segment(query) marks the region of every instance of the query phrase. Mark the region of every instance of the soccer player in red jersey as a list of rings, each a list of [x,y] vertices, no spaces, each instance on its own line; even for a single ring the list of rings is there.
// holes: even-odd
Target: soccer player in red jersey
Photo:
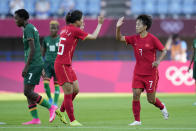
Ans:
[[[64,117],[64,113],[65,109],[70,120],[70,125],[73,126],[79,126],[83,125],[81,124],[76,120],[75,119],[74,114],[73,103],[72,103],[79,91],[79,87],[76,75],[72,68],[72,59],[74,51],[79,39],[83,40],[88,39],[96,39],[100,31],[104,18],[101,16],[98,17],[98,24],[93,34],[89,34],[85,32],[82,30],[84,26],[84,20],[82,12],[78,10],[73,10],[75,11],[69,12],[66,16],[66,21],[67,25],[61,30],[60,35],[60,39],[58,51],[54,67],[55,67],[55,71],[59,85],[61,85],[63,89],[64,93],[64,100],[59,111],[59,108],[56,112],[56,113],[60,118],[63,123],[67,123]]]
[[[137,17],[136,22],[136,35],[128,36],[122,36],[120,32],[120,27],[123,25],[124,21],[124,17],[121,17],[118,21],[116,27],[116,39],[123,42],[126,42],[127,46],[129,43],[133,47],[136,60],[136,63],[134,71],[134,76],[132,82],[133,95],[132,108],[133,114],[135,119],[136,120],[132,123],[128,125],[134,126],[132,125],[141,125],[140,116],[140,109],[141,111],[140,102],[140,98],[141,94],[145,89],[147,93],[147,99],[149,103],[153,104],[153,105],[161,110],[164,117],[164,119],[168,119],[168,113],[166,107],[156,96],[156,91],[159,77],[157,68],[160,63],[160,62],[164,57],[166,54],[166,50],[159,40],[153,35],[146,31],[151,28],[152,21],[151,17],[146,15],[141,15]],[[157,60],[156,58],[156,50],[161,51],[161,55]]]

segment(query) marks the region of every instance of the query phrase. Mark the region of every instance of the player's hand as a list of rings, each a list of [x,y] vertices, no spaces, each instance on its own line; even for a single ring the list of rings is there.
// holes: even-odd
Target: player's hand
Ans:
[[[22,72],[22,77],[25,77],[27,74],[28,70],[28,66],[25,66]]]
[[[84,30],[84,24],[79,28],[82,30]]]
[[[46,74],[44,68],[42,71],[42,77],[44,78]]]
[[[100,15],[102,16],[98,16],[98,22],[99,24],[103,24],[104,20],[104,16]]]
[[[124,16],[120,18],[119,18],[117,22],[116,27],[118,28],[122,26],[124,22]]]
[[[158,66],[160,63],[160,61],[155,61],[152,63],[152,67],[158,67]]]

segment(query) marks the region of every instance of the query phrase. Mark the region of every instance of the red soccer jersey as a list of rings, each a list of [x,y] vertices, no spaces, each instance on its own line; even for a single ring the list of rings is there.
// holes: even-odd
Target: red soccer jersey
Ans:
[[[83,31],[79,28],[76,27],[72,25],[68,25],[64,27],[61,31],[60,35],[60,39],[57,56],[55,62],[61,64],[71,64],[72,62],[73,53],[74,53],[76,45],[77,45],[78,39],[80,39],[84,40],[86,38],[88,34]]]
[[[141,38],[140,35],[126,36],[125,35],[125,39],[127,43],[127,44],[131,44],[134,49],[134,54],[136,59],[136,63],[134,71],[135,74],[146,75],[150,75],[154,74],[157,70],[157,68],[153,67],[152,68],[152,64],[155,60],[156,62],[156,52],[157,50],[161,51],[165,48],[164,47],[161,43],[156,37],[149,33],[148,33],[146,37],[145,38]]]

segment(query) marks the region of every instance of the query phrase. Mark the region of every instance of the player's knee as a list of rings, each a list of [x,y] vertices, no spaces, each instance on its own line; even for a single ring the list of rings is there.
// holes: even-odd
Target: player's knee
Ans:
[[[73,91],[74,93],[78,94],[79,92],[79,88],[74,88]]]
[[[133,100],[139,100],[140,99],[140,95],[136,93],[133,93]]]
[[[155,100],[150,98],[148,98],[148,102],[151,104],[154,104],[155,102]]]
[[[73,93],[73,85],[70,83],[66,83],[62,86],[65,94],[69,94]]]
[[[27,89],[24,90],[24,95],[29,98],[32,94],[32,91]]]

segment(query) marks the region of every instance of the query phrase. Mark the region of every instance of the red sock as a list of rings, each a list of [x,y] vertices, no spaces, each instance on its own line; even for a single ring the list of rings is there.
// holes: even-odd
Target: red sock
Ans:
[[[164,107],[164,106],[158,98],[156,98],[156,101],[154,105],[160,109],[161,111]]]
[[[71,122],[75,120],[74,113],[73,105],[72,100],[72,94],[66,94],[68,95],[64,95],[64,107],[66,111]]]
[[[73,93],[72,96],[72,101],[73,101],[78,93]]]
[[[60,108],[60,111],[63,112],[65,111],[64,102],[65,101],[63,101]],[[65,99],[65,98],[64,97],[64,99]]]
[[[140,105],[140,101],[132,101],[132,110],[134,115],[135,121],[140,121],[140,112],[141,108]]]

